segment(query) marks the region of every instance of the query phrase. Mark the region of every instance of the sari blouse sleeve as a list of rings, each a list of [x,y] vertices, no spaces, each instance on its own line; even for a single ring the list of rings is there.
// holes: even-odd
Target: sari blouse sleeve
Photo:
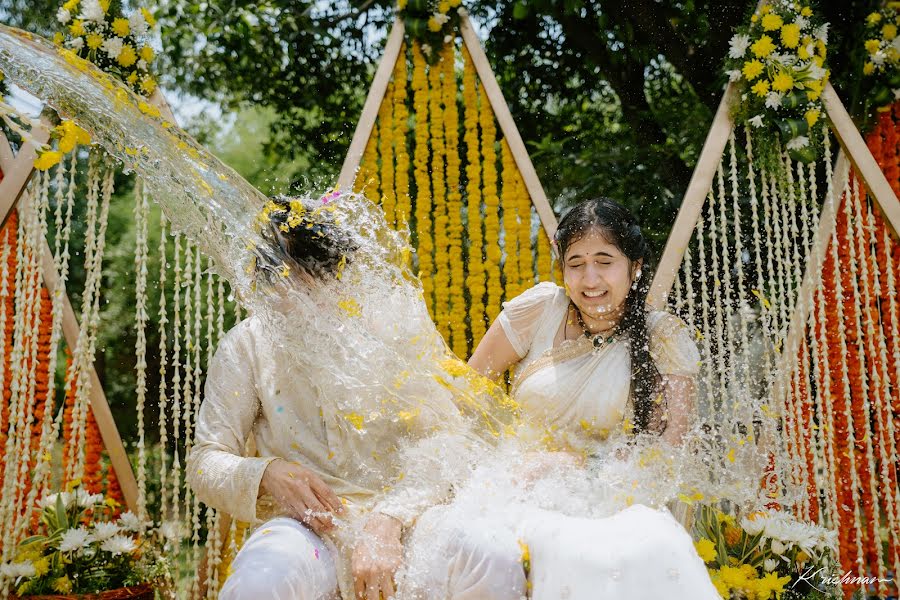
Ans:
[[[500,325],[517,354],[522,358],[527,355],[538,329],[543,321],[542,317],[550,306],[559,289],[555,283],[549,282],[542,282],[503,304],[503,310],[498,317]]]
[[[668,375],[693,377],[699,372],[701,359],[699,352],[688,327],[679,317],[662,311],[649,313],[647,319],[649,334],[649,350],[660,374],[664,376]]]

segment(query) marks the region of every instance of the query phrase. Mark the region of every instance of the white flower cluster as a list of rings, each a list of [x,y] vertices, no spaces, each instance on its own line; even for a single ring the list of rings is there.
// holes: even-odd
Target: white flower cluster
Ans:
[[[755,513],[750,517],[744,517],[741,521],[741,527],[750,535],[762,534],[763,538],[770,540],[773,553],[781,555],[795,546],[811,556],[820,556],[827,551],[836,552],[837,533],[813,524],[801,522],[788,513],[780,511],[770,510],[762,513]]]
[[[82,488],[78,488],[73,492],[62,492],[51,494],[42,498],[39,504],[41,508],[52,508],[56,506],[57,499],[61,497],[64,507],[69,507],[74,501],[79,506],[83,508],[91,507],[100,504],[104,503],[104,496],[101,494],[91,494]]]

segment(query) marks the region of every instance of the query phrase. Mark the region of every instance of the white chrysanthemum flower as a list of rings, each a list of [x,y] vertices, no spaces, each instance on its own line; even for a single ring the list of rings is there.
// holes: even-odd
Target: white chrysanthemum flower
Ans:
[[[40,500],[39,505],[42,508],[55,508],[58,496],[60,498],[61,493],[53,493],[55,494],[50,494],[44,497]],[[67,504],[66,493],[62,493],[63,504]]]
[[[68,23],[71,19],[71,15],[70,11],[62,7],[60,7],[57,12],[56,15],[57,20],[61,23],[64,24]]]
[[[772,54],[771,59],[776,61],[781,64],[787,66],[792,66],[797,63],[797,56],[791,53],[783,53],[779,54]]]
[[[6,563],[0,566],[0,574],[14,580],[20,577],[30,578],[36,574],[36,569],[31,561],[25,560],[27,561],[20,562]]]
[[[111,59],[117,59],[121,52],[123,47],[123,39],[115,36],[104,41],[101,47],[108,54]]]
[[[806,52],[809,56],[813,56],[815,53],[815,46],[811,41],[806,47]]]
[[[736,59],[744,56],[751,42],[750,36],[745,34],[735,34],[731,39],[729,43],[729,56]]]
[[[129,553],[136,549],[136,543],[130,536],[116,535],[104,541],[101,545],[101,550],[116,555]]]
[[[753,536],[758,534],[765,530],[767,516],[756,514],[752,520],[746,517],[742,518],[740,524],[741,528],[750,535]],[[756,127],[761,127],[763,123],[762,116],[758,115],[748,121]]]
[[[741,76],[741,71],[737,69],[733,69],[735,70],[730,70],[726,72],[730,82],[734,82],[740,80]]]
[[[810,24],[809,19],[801,15],[802,16],[798,16],[795,20],[795,24],[802,30],[806,28]]]
[[[144,16],[140,10],[134,10],[129,17],[129,21],[130,31],[136,36],[140,36],[146,34],[149,29],[149,26]]]
[[[440,12],[436,12],[432,14],[432,18],[441,26],[442,26],[450,20],[449,15]]]
[[[786,147],[789,150],[798,150],[804,148],[809,145],[809,139],[805,136],[798,136],[793,138],[787,142]],[[767,535],[768,533],[768,527],[767,529]],[[773,534],[771,537],[775,537]]]
[[[772,540],[771,546],[772,552],[778,555],[782,555],[786,549],[783,543],[778,540]]]
[[[812,79],[817,80],[823,79],[827,74],[827,70],[815,63],[811,63],[809,67],[809,74]]]
[[[94,536],[96,540],[100,541],[108,539],[119,533],[120,527],[117,523],[107,522],[101,522],[94,525]]]
[[[871,55],[871,62],[877,66],[883,65],[886,59],[886,54],[882,50],[878,50],[875,54]]]
[[[766,96],[765,106],[768,108],[776,109],[780,107],[782,103],[783,95],[781,92],[769,92]]]
[[[79,551],[88,546],[92,540],[90,534],[83,526],[76,529],[68,529],[63,535],[60,542],[59,549],[62,552],[74,552]]]
[[[770,572],[774,571],[777,567],[778,563],[776,559],[765,559],[763,566],[766,572]]]
[[[755,127],[756,128],[762,127],[764,123],[763,120],[763,116],[761,115],[757,115],[749,119],[749,123]]]
[[[105,497],[101,494],[92,494],[82,488],[78,488],[75,494],[75,498],[79,506],[86,508],[102,503]]]
[[[118,523],[123,529],[134,532],[143,531],[144,525],[140,518],[131,511],[128,511],[121,514],[118,520]]]
[[[105,22],[105,12],[100,4],[99,0],[84,0],[82,3],[82,11],[78,18],[87,21]]]
[[[814,33],[814,37],[820,40],[827,45],[828,41],[828,35],[829,23],[824,23],[816,29]]]
[[[140,59],[136,64],[138,69],[141,70],[147,70],[147,66],[148,67],[147,63],[144,59]]]

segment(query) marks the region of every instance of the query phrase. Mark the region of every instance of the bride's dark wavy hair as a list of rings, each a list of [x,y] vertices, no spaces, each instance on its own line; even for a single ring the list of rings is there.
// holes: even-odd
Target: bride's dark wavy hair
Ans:
[[[628,336],[631,362],[631,395],[634,407],[635,426],[634,433],[651,432],[661,433],[664,427],[662,400],[657,400],[660,389],[660,374],[649,352],[649,336],[646,319],[647,315],[646,300],[651,279],[648,275],[650,255],[650,249],[633,214],[620,204],[608,198],[601,197],[583,201],[570,210],[561,220],[554,236],[561,270],[565,268],[564,258],[569,247],[593,231],[599,231],[607,241],[617,247],[632,263],[642,260],[642,275],[636,288],[631,288],[625,300],[625,309],[620,325],[620,331]]]

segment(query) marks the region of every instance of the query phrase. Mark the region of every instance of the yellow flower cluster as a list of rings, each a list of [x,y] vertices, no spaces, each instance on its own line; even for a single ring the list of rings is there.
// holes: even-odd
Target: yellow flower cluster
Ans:
[[[45,171],[59,163],[64,155],[74,150],[79,145],[87,145],[91,143],[90,134],[72,121],[63,121],[60,125],[54,128],[51,134],[51,139],[58,139],[57,150],[53,150],[48,146],[37,152],[37,157],[33,164],[36,170]]]
[[[396,164],[395,176],[396,196],[396,220],[399,227],[409,222],[411,206],[409,191],[409,171],[410,161],[407,146],[407,136],[409,113],[407,107],[407,70],[406,51],[405,46],[401,50],[393,74],[393,99],[394,149]]]
[[[553,281],[558,279],[555,275],[550,242],[545,230],[541,227],[538,232],[537,265],[538,275],[539,281]]]
[[[151,28],[156,24],[153,14],[145,8],[134,10],[127,17],[112,10],[110,0],[66,0],[56,13],[57,20],[64,29],[55,34],[54,39],[56,44],[73,52],[79,57],[89,60],[102,69],[121,78],[136,92],[149,96],[156,88],[157,84],[148,69],[155,56],[155,52],[149,42]]]
[[[789,576],[779,577],[777,573],[767,573],[761,577],[752,565],[743,564],[735,566],[724,565],[719,569],[710,570],[710,577],[717,590],[723,598],[728,599],[738,597],[756,600],[766,600],[780,598],[786,585],[792,580]]]
[[[464,66],[463,75],[463,92],[465,143],[467,148],[467,211],[469,244],[467,285],[470,295],[469,315],[473,347],[477,345],[486,331],[484,306],[485,276],[483,253],[484,236],[482,230],[483,225],[481,215],[481,155],[479,149],[479,124],[480,120],[478,100],[477,77],[471,57],[467,49],[463,47]]]
[[[900,64],[900,38],[898,38],[898,26],[900,26],[900,11],[898,11],[898,3],[892,2],[882,9],[868,15],[866,22],[866,39],[864,43],[867,59],[863,67],[863,74],[867,76],[878,74],[894,74]]]
[[[485,230],[484,242],[486,259],[485,264],[487,287],[486,314],[489,322],[493,322],[501,310],[502,292],[500,264],[502,256],[500,244],[500,203],[497,186],[496,126],[494,120],[494,115],[483,86],[480,90],[481,109],[480,114],[481,136],[481,148],[483,171],[483,190],[485,210],[484,226]]]
[[[518,257],[522,254],[518,247],[518,235],[519,221],[517,213],[518,203],[516,195],[518,191],[516,184],[516,176],[518,169],[513,158],[506,139],[502,139],[501,146],[502,181],[501,201],[503,216],[504,242],[504,255],[503,272],[505,283],[506,298],[510,298],[518,295],[519,285],[522,278],[519,272]]]
[[[515,183],[517,191],[519,226],[518,232],[519,264],[520,278],[518,294],[533,286],[535,282],[534,261],[534,252],[531,240],[532,206],[531,199],[518,168],[515,173]]]
[[[361,160],[360,168],[355,181],[354,187],[354,191],[358,193],[362,193],[373,202],[377,203],[378,199],[379,180],[378,169],[378,124],[375,123],[363,153]]]
[[[431,141],[431,166],[433,206],[435,263],[434,287],[435,299],[434,310],[432,314],[440,332],[447,340],[449,333],[449,256],[449,242],[447,231],[448,218],[446,200],[445,157],[442,73],[445,53],[443,49],[438,62],[429,66],[429,85]]]
[[[388,224],[393,226],[395,222],[394,162],[393,155],[394,138],[393,121],[393,83],[389,83],[378,114],[379,127],[380,173],[381,203]]]
[[[415,124],[414,176],[416,184],[416,229],[418,240],[419,277],[422,282],[425,301],[430,313],[434,315],[434,283],[432,279],[434,270],[433,259],[434,244],[432,238],[431,210],[432,206],[428,165],[429,154],[428,107],[429,93],[425,58],[422,52],[421,46],[418,42],[413,44],[413,68],[412,83]]]
[[[441,0],[438,4],[435,11],[432,16],[428,19],[427,24],[429,31],[439,33],[444,25],[451,20],[448,14],[452,8],[460,6],[461,0]]]
[[[446,46],[442,64],[444,68],[443,77],[443,94],[446,152],[447,204],[448,215],[447,228],[449,247],[449,345],[457,356],[465,356],[467,351],[466,328],[466,310],[464,288],[464,272],[462,238],[462,197],[460,188],[461,166],[459,151],[459,112],[457,104],[457,82],[455,74],[455,66],[456,58],[455,45],[451,43]]]

